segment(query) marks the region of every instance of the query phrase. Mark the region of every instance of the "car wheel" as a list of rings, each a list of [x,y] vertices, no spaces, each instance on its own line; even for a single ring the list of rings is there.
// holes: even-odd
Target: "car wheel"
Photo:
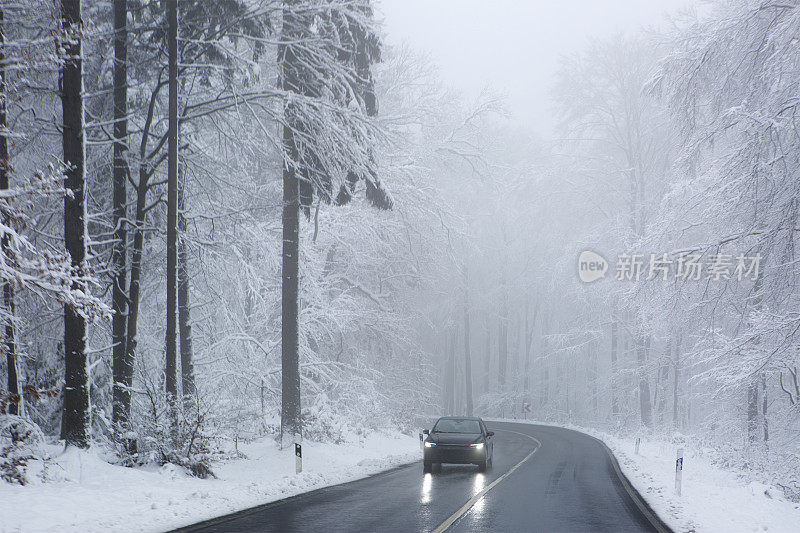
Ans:
[[[430,461],[425,460],[424,462],[423,460],[423,473],[431,473],[432,471],[432,462]]]
[[[487,461],[484,460],[479,463],[478,464],[478,471],[481,472],[486,472],[487,468]]]

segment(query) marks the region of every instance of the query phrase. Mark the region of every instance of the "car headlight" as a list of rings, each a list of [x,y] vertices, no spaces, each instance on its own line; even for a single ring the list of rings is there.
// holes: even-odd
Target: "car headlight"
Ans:
[[[424,444],[425,447],[428,448],[436,445],[436,443],[426,441]]]
[[[484,443],[476,443],[469,445],[473,448],[478,450],[482,450],[484,446]]]

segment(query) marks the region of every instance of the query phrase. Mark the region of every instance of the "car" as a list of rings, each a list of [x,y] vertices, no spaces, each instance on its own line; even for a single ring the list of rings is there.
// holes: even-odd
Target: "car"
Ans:
[[[482,419],[477,417],[457,417],[449,416],[439,418],[431,431],[424,430],[423,434],[428,436],[424,439],[423,452],[423,472],[428,473],[433,471],[434,466],[439,470],[444,463],[453,464],[476,464],[480,472],[484,472],[491,467],[493,459],[493,440],[494,432],[488,430]]]

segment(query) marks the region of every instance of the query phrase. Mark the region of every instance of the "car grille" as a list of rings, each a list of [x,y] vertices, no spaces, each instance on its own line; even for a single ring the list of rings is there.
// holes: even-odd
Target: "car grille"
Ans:
[[[462,445],[451,444],[445,445],[438,444],[436,447],[430,448],[431,452],[429,457],[434,461],[439,460],[447,462],[460,462],[467,463],[480,460],[483,455],[483,450],[477,450],[468,444]]]

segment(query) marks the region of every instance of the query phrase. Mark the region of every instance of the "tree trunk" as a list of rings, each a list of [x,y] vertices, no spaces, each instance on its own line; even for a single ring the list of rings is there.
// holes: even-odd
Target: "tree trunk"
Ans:
[[[522,333],[524,325],[521,320],[510,320],[510,337],[509,356],[506,371],[507,377],[509,374],[517,378],[522,370],[523,361],[522,358],[522,350],[523,346]]]
[[[501,290],[500,313],[498,327],[498,388],[499,392],[505,392],[505,387],[508,357],[508,296],[506,290],[504,274],[503,276],[500,289]]]
[[[530,384],[531,380],[533,348],[533,341],[535,329],[538,317],[538,312],[539,308],[538,303],[534,304],[534,308],[532,320],[528,322],[528,303],[526,300],[526,323],[525,327],[526,331],[525,336],[525,363],[524,372],[525,376],[524,381],[525,398],[528,403],[533,404]]]
[[[679,332],[676,339],[674,356],[673,375],[673,403],[672,410],[673,427],[676,431],[679,427],[679,383],[681,368],[681,348],[682,340],[681,333]]]
[[[594,347],[594,341],[588,345],[590,365],[590,387],[592,402],[591,400],[592,410],[592,416],[594,421],[598,421],[598,374],[597,351]]]
[[[451,415],[455,414],[457,393],[456,388],[456,375],[457,371],[456,356],[457,334],[457,329],[454,325],[450,331],[450,337],[447,378],[448,382],[448,390],[449,392],[447,404],[447,414]]]
[[[669,376],[672,348],[672,343],[669,341],[665,355],[664,356],[659,365],[659,387],[657,407],[658,415],[658,423],[661,424],[665,423],[667,414],[667,396]]]
[[[655,378],[654,389],[652,397],[651,409],[655,409],[655,420],[657,423],[658,413],[658,406],[661,398],[660,397],[661,382],[660,379],[660,365],[658,365],[656,369]]]
[[[767,374],[763,373],[761,374],[762,396],[762,413],[763,437],[765,446],[768,446],[769,436],[768,420],[767,419],[768,401],[766,375]]]
[[[65,60],[61,70],[63,129],[62,140],[64,161],[67,168],[65,186],[72,193],[65,198],[64,231],[65,244],[75,273],[82,277],[86,251],[85,158],[82,50],[81,0],[61,0],[62,30],[71,34],[60,43],[65,53]],[[64,402],[61,436],[69,446],[88,447],[90,410],[86,349],[86,320],[71,305],[64,305],[64,331],[65,367]],[[76,280],[71,287],[75,290],[86,290],[85,283]]]
[[[760,419],[758,400],[759,392],[759,383],[760,379],[756,374],[752,375],[747,394],[747,424],[748,442],[753,443],[758,442],[760,438],[758,432]],[[761,310],[762,297],[760,292],[763,281],[763,276],[757,278],[752,289],[753,299],[753,308],[757,310]],[[756,337],[754,341],[756,344],[760,344],[760,338]],[[763,406],[764,413],[766,413],[766,397]],[[766,435],[768,429],[764,428],[764,434]]]
[[[682,424],[683,427],[691,427],[693,419],[692,416],[693,415],[692,408],[693,406],[692,401],[694,397],[693,394],[693,389],[692,382],[687,380],[686,385],[687,390],[686,393],[686,404],[685,402],[686,409],[685,418]]]
[[[565,368],[566,364],[565,359],[562,355],[556,363],[556,400],[560,403],[562,415],[567,417],[561,420],[569,420],[570,410],[570,403],[569,399],[570,393],[570,382],[565,379]],[[560,402],[557,396],[560,391],[562,398],[561,396]]]
[[[14,314],[14,288],[10,280],[3,280],[3,302],[7,316],[5,327],[5,346],[7,361],[8,390],[11,397],[8,407],[8,413],[14,415],[23,415],[21,391],[15,339]],[[0,5],[0,190],[8,190],[11,170],[7,131],[8,131],[7,106],[6,102],[7,94],[4,47],[4,35],[5,27],[3,9]],[[4,235],[2,241],[2,254],[8,261],[9,245],[9,237]],[[6,226],[10,226],[11,222],[6,216],[3,221]]]
[[[492,357],[491,344],[491,329],[490,324],[486,323],[484,324],[485,334],[485,348],[484,355],[483,382],[483,393],[488,393],[491,386],[491,361]]]
[[[625,416],[627,416],[633,411],[633,405],[629,398],[633,393],[635,389],[635,373],[626,371],[622,377],[621,391],[623,406],[626,410]],[[628,359],[631,354],[635,354],[636,350],[634,346],[633,337],[629,332],[618,328],[619,339],[621,340],[621,351],[619,355],[620,366],[627,369]],[[631,322],[625,316],[626,324]]]
[[[297,143],[292,128],[296,126],[294,104],[290,101],[285,104],[285,124],[283,128],[283,147],[286,159],[283,165],[283,210],[282,214],[283,236],[282,265],[282,329],[281,333],[282,349],[282,388],[281,433],[282,442],[285,438],[301,432],[301,412],[299,358],[299,318],[298,314],[299,292],[299,184],[296,172],[296,164],[299,159]],[[294,1],[286,0],[282,32],[282,43],[278,49],[278,61],[281,85],[284,90],[297,92],[301,82],[298,78],[298,59],[292,42],[296,40],[300,22],[293,10]]]
[[[619,415],[619,409],[616,386],[618,367],[617,359],[618,337],[618,325],[616,320],[612,318],[611,325],[610,372],[611,372],[610,385],[611,405],[612,417],[616,420]]]
[[[166,288],[167,292],[166,305],[166,365],[166,394],[173,436],[177,437],[177,264],[177,223],[178,155],[178,0],[165,0],[168,20],[168,55],[169,79],[168,102],[168,156],[167,201],[167,241]]]
[[[529,309],[530,303],[526,299],[525,310],[525,331],[524,336],[525,344],[524,353],[525,351],[524,369],[524,389],[526,401],[531,402],[530,393],[531,356],[533,336],[537,318],[538,310],[538,306],[534,306],[534,308],[532,320],[529,320]]]
[[[466,281],[465,290],[464,313],[464,357],[466,408],[466,412],[467,416],[473,416],[472,376],[471,367],[470,336],[470,317],[469,313],[470,307],[468,282],[469,282],[465,266],[465,275]]]
[[[753,377],[748,387],[747,394],[747,432],[749,443],[755,443],[759,441],[758,430],[759,421],[758,390],[759,383],[757,379]]]
[[[148,141],[153,120],[154,112],[159,93],[163,85],[159,76],[159,82],[150,96],[148,111],[139,148],[139,163],[138,167],[139,179],[136,188],[136,197],[135,224],[130,266],[130,279],[129,283],[126,344],[126,360],[128,364],[122,367],[124,383],[132,385],[138,340],[138,319],[140,306],[141,280],[144,243],[144,230],[147,208],[147,194],[149,190],[149,180],[154,170],[150,168],[147,159]],[[127,414],[130,418],[130,407],[128,406]],[[135,442],[130,443],[135,447]]]
[[[655,411],[654,423],[660,424],[663,420],[663,409],[665,409],[666,382],[668,377],[668,369],[667,362],[672,350],[670,344],[668,344],[664,357],[658,359],[656,368],[655,379],[655,389],[653,395],[652,405]]]
[[[130,259],[130,276],[128,294],[128,303],[126,345],[125,351],[127,364],[122,367],[124,383],[132,385],[138,342],[138,319],[140,306],[141,282],[146,214],[149,208],[147,204],[147,198],[150,187],[149,180],[155,170],[148,155],[148,142],[152,135],[151,130],[153,123],[155,111],[161,90],[165,85],[159,72],[157,84],[150,95],[147,113],[138,150],[138,184],[135,188],[136,196],[135,222],[133,242]],[[135,453],[136,441],[132,439],[128,443],[131,452]],[[130,406],[126,413],[130,418]]]
[[[132,362],[127,353],[126,331],[127,321],[127,297],[125,292],[127,281],[127,241],[126,214],[127,192],[126,187],[129,174],[127,159],[128,148],[127,115],[127,0],[114,0],[114,100],[113,186],[112,201],[114,229],[114,243],[112,251],[112,309],[114,314],[112,320],[113,399],[112,408],[112,420],[118,433],[125,433],[128,429],[131,399],[130,387],[133,373]]]
[[[442,407],[444,413],[449,414],[451,405],[451,371],[452,365],[450,349],[450,339],[449,332],[445,328],[444,335],[444,351],[445,357],[442,369],[443,375],[442,398]]]
[[[550,316],[546,312],[544,315],[542,327],[542,360],[541,364],[542,368],[542,381],[543,381],[541,389],[541,407],[544,408],[549,402],[549,384],[550,380],[549,363],[549,344],[547,338],[546,338],[550,331]]]
[[[132,386],[138,339],[138,317],[140,305],[140,282],[142,267],[144,240],[144,230],[146,202],[148,187],[148,175],[143,161],[139,168],[139,184],[137,188],[137,199],[133,245],[131,256],[130,278],[128,294],[128,308],[125,358],[127,364],[120,369],[122,383]],[[130,402],[124,406],[126,416],[130,419]],[[147,142],[143,138],[143,145]]]
[[[180,166],[178,197],[178,229],[179,233],[178,252],[178,314],[180,345],[180,352],[183,406],[187,415],[195,406],[196,395],[193,362],[193,353],[190,317],[190,286],[188,268],[188,254],[186,245],[187,223],[185,215],[186,175],[185,164]]]
[[[458,357],[456,352],[458,327],[457,326],[453,328],[454,344],[453,374],[454,378],[454,395],[453,402],[454,408],[451,414],[455,416],[463,415],[465,402],[464,395],[464,381],[462,359]]]
[[[637,358],[639,369],[639,388],[640,416],[642,424],[648,428],[652,428],[652,409],[649,383],[646,366],[647,362],[647,353],[649,349],[650,338],[645,342],[638,336],[637,343]]]

